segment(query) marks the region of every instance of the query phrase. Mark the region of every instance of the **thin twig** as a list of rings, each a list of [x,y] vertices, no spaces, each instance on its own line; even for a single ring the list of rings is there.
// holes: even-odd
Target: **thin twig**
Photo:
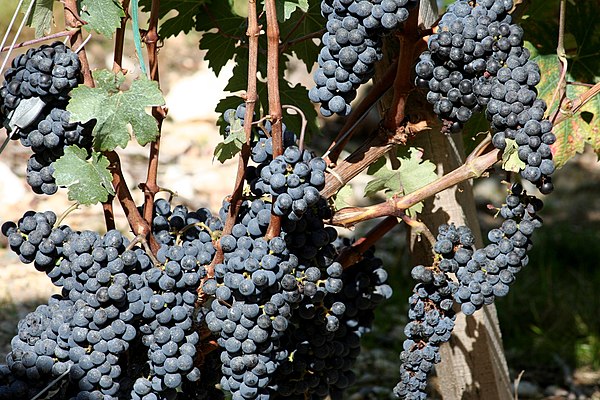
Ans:
[[[382,203],[365,207],[347,207],[336,211],[330,222],[333,225],[351,227],[361,222],[385,216],[403,217],[405,210],[430,197],[461,182],[480,176],[500,159],[501,154],[499,150],[493,148],[493,150],[472,160],[425,186],[415,191],[403,196],[390,199]]]
[[[143,215],[146,222],[150,225],[153,218],[154,203],[154,199],[160,188],[157,183],[162,125],[168,111],[165,107],[155,106],[152,109],[152,114],[156,121],[158,129],[158,134],[156,138],[150,145],[146,182],[140,185],[144,193],[144,198]],[[158,28],[160,0],[152,0],[151,7],[151,13],[147,33],[144,39],[147,49],[150,79],[156,82],[160,86],[158,51]],[[144,62],[142,58],[139,62]]]
[[[398,66],[393,86],[394,90],[394,95],[392,105],[386,114],[383,120],[383,126],[389,130],[393,131],[402,125],[406,115],[405,108],[409,93],[414,90],[414,86],[412,78],[414,61],[416,57],[417,51],[419,54],[426,45],[425,41],[421,39],[418,30],[418,12],[411,12],[408,19],[405,23],[402,34],[398,35],[399,45],[399,57]]]
[[[257,82],[259,39],[261,28],[258,23],[256,4],[256,0],[248,0],[248,28],[246,33],[248,37],[249,44],[248,51],[248,80],[245,103],[246,107],[244,121],[245,140],[239,155],[236,181],[230,201],[230,205],[223,230],[223,234],[229,234],[236,222],[237,217],[242,201],[243,186],[246,168],[251,153],[250,144],[252,134],[253,116],[256,103],[258,99],[257,88]],[[222,262],[223,258],[223,251],[220,245],[220,241],[216,241],[216,253],[211,263],[207,268],[207,277],[212,277],[214,273],[214,266]],[[200,300],[204,298],[201,289],[202,284],[198,290]]]
[[[64,219],[73,211],[78,209],[81,203],[77,202],[67,208],[57,219],[54,225],[54,227],[59,227]]]
[[[416,235],[423,235],[428,241],[432,247],[435,245],[436,241],[435,237],[426,225],[422,222],[412,218],[407,215],[408,214],[403,213],[401,217],[402,221],[412,228]]]
[[[298,114],[301,118],[301,128],[299,140],[299,146],[300,153],[302,153],[304,147],[305,133],[307,125],[307,119],[303,111],[299,108],[293,105],[283,105],[282,108],[285,109],[291,109],[297,112]]]
[[[388,68],[380,80],[373,84],[368,93],[354,109],[352,113],[347,118],[338,135],[334,140],[326,152],[323,157],[329,165],[337,163],[340,154],[354,133],[356,128],[360,123],[368,114],[372,108],[387,91],[392,86],[388,83],[394,79],[398,65],[397,59]]]
[[[297,44],[314,38],[320,37],[326,32],[326,28],[321,30],[309,33],[300,37],[287,41],[287,38],[280,46],[280,52],[283,53],[287,51],[288,49]]]
[[[56,33],[39,38],[34,39],[26,41],[19,43],[12,47],[13,49],[31,46],[46,41],[63,37],[69,37],[76,33],[80,28],[74,29],[69,29]],[[10,46],[6,46],[1,48],[0,52],[4,52],[10,49]],[[2,42],[2,47],[4,44]]]
[[[557,55],[561,64],[561,72],[557,87],[549,104],[550,109],[558,97],[559,103],[558,109],[562,99],[565,98],[566,92],[566,74],[568,66],[568,62],[564,46],[565,25],[566,7],[566,0],[560,0],[559,23],[559,31],[557,49]],[[553,118],[556,118],[557,114],[554,114]]]
[[[20,0],[17,6],[16,7],[10,22],[7,28],[6,29],[5,34],[0,44],[0,48],[2,48],[3,49],[6,42],[19,13],[20,10],[24,1],[25,0]]]
[[[518,387],[520,383],[522,377],[525,371],[523,369],[519,374],[515,380],[514,385],[514,400],[518,400],[519,396],[518,395]]]
[[[25,13],[22,21],[18,29],[8,50],[4,60],[0,68],[0,74],[2,74],[12,51],[15,48],[16,42],[26,23],[32,10],[36,0],[32,0],[28,7]],[[15,11],[18,12],[18,9]]]
[[[130,0],[123,0],[123,4],[122,4],[125,15],[121,19],[121,23],[120,27],[116,29],[115,36],[114,54],[113,61],[113,66],[112,71],[115,73],[122,72],[122,64],[124,44],[124,40],[126,29],[127,20],[129,19],[129,14],[128,9]]]
[[[373,228],[369,232],[349,246],[343,249],[337,259],[337,260],[345,269],[355,264],[361,260],[363,254],[386,234],[398,225],[398,219],[395,217],[387,217]]]
[[[561,123],[567,119],[573,116],[584,106],[593,98],[600,93],[600,81],[593,86],[574,100],[568,100],[564,106],[557,109],[555,113],[560,115],[556,116],[558,117],[553,118],[554,122],[553,123],[555,126]]]

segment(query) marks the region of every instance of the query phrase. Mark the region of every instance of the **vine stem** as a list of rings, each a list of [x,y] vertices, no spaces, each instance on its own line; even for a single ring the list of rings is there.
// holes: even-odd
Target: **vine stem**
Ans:
[[[150,225],[143,219],[138,210],[137,206],[125,181],[122,172],[120,159],[117,153],[113,151],[109,151],[104,153],[110,162],[109,169],[112,175],[112,182],[117,196],[124,211],[134,235],[148,238],[148,242],[152,253],[156,254],[160,246],[152,234]]]
[[[328,198],[332,196],[342,187],[353,178],[386,153],[396,145],[404,145],[409,138],[419,133],[432,128],[426,120],[415,123],[404,121],[390,136],[388,130],[379,128],[373,133],[369,135],[369,139],[345,159],[339,162],[326,176],[325,186],[321,192],[322,197]]]
[[[128,10],[130,0],[123,0],[122,5],[125,15],[121,19],[121,25],[117,29],[115,33],[115,42],[114,49],[113,66],[112,71],[115,73],[124,72],[121,65],[122,64],[124,44],[124,39],[126,30],[126,26],[127,22],[130,17]]]
[[[305,132],[306,132],[307,122],[308,122],[306,117],[303,111],[299,108],[293,105],[283,105],[282,108],[285,109],[289,109],[293,110],[300,116],[301,120],[301,128],[300,135],[298,140],[300,153],[302,153],[304,148]]]
[[[552,123],[556,126],[574,115],[586,104],[594,97],[600,93],[600,82],[590,88],[579,96],[574,100],[567,99],[566,103],[564,107],[560,107],[554,112],[558,115],[554,118],[550,119],[555,121]]]
[[[155,194],[160,191],[157,181],[162,124],[166,117],[167,111],[166,107],[162,106],[154,106],[152,109],[152,114],[156,121],[158,129],[158,134],[155,141],[150,143],[149,157],[146,182],[139,185],[144,194],[143,217],[148,224],[152,224]],[[160,88],[158,52],[158,27],[160,0],[152,0],[148,30],[144,38],[145,43],[147,48],[150,79],[156,82]],[[139,63],[143,63],[143,58],[142,56]]]
[[[251,141],[254,109],[258,98],[257,89],[258,56],[259,48],[259,39],[261,28],[258,23],[258,19],[256,5],[256,0],[248,0],[248,28],[246,33],[249,41],[248,81],[245,101],[246,107],[244,118],[244,124],[245,140],[239,155],[236,180],[233,192],[230,201],[230,205],[223,230],[223,234],[230,234],[235,223],[242,202],[243,188],[245,173],[251,150],[250,145]],[[207,277],[212,277],[214,274],[214,266],[223,261],[223,251],[218,240],[216,244],[217,250],[215,255],[211,263],[207,268]]]
[[[46,41],[63,37],[69,37],[75,34],[80,28],[73,29],[69,29],[59,32],[42,37],[26,41],[16,44],[12,47],[13,49],[31,46]],[[0,51],[1,52],[7,51],[12,48],[9,46],[4,46]]]
[[[559,17],[559,30],[557,48],[557,55],[561,64],[561,72],[558,85],[549,104],[550,108],[558,98],[560,108],[560,103],[566,94],[566,74],[568,66],[568,62],[564,46],[565,23],[566,13],[566,0],[560,0]],[[555,119],[558,114],[554,114]]]
[[[409,93],[414,90],[414,86],[411,80],[416,51],[420,52],[427,44],[418,36],[418,12],[415,10],[409,14],[409,18],[405,23],[403,31],[398,35],[399,47],[399,58],[396,75],[393,86],[394,90],[394,94],[391,108],[387,111],[383,121],[383,126],[390,131],[394,131],[401,126],[405,118],[405,108]]]
[[[491,151],[472,159],[456,169],[441,177],[429,184],[406,195],[398,197],[394,197],[384,202],[372,206],[362,207],[349,207],[343,208],[335,212],[330,222],[333,225],[351,227],[361,222],[385,216],[403,217],[405,210],[433,195],[464,181],[481,176],[484,172],[496,163],[501,158],[501,152],[496,149],[491,150]]]
[[[337,163],[339,156],[353,135],[357,126],[367,115],[372,108],[377,102],[390,88],[389,82],[394,79],[398,65],[398,60],[395,60],[389,67],[381,79],[373,85],[367,94],[355,108],[345,121],[339,133],[323,156],[328,165],[334,165]]]
[[[273,148],[273,159],[283,154],[282,114],[282,109],[279,90],[279,46],[280,32],[277,17],[276,4],[276,0],[265,0],[265,4],[267,25],[267,71],[268,93],[269,113],[272,118],[272,127],[271,132]],[[281,217],[272,213],[268,229],[266,235],[267,240],[280,235],[281,228]]]
[[[382,238],[386,234],[396,226],[398,225],[398,219],[395,217],[389,216],[379,223],[364,236],[357,240],[351,245],[343,249],[337,259],[337,260],[345,269],[357,263],[362,259],[362,255],[372,246]]]

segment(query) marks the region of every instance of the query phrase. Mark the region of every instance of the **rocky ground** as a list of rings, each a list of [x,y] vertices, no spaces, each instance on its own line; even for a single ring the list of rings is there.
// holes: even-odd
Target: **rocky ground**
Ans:
[[[232,70],[226,67],[218,79],[214,78],[197,49],[197,36],[170,39],[161,50],[161,77],[170,117],[164,123],[159,174],[159,184],[178,194],[177,201],[192,207],[207,207],[217,211],[223,197],[231,192],[236,165],[232,162],[222,164],[212,159],[213,149],[220,140],[215,122],[214,106],[223,95],[223,89]],[[20,264],[16,256],[5,249],[5,238],[0,238],[0,272],[0,360],[9,349],[9,341],[14,333],[17,321],[57,291],[45,276],[29,266]],[[389,350],[387,344],[401,342],[403,338],[402,328],[405,320],[398,312],[389,314],[396,328],[391,330],[376,330],[369,341],[380,345],[370,345],[358,361],[358,383],[348,398],[352,400],[387,399],[397,377],[398,356]],[[15,142],[11,142],[0,158],[0,174],[2,181],[0,188],[0,222],[18,219],[26,210],[52,210],[59,214],[70,204],[63,190],[51,197],[34,196],[26,185],[24,178],[28,151]],[[578,371],[570,374],[571,387],[552,385],[541,386],[534,381],[521,380],[518,389],[518,398],[573,399],[600,399],[600,375],[593,371]],[[141,202],[141,193],[136,188],[145,178],[147,150],[133,145],[120,152],[127,181],[137,200]],[[78,229],[102,229],[101,207],[96,206],[79,209],[68,216],[65,222]],[[110,57],[104,57],[104,45],[91,42],[88,47],[94,67],[110,66]],[[404,234],[397,232],[385,256],[393,263],[398,261],[396,240],[401,241]],[[586,161],[590,171],[577,179],[583,179],[591,173],[599,175],[596,160],[590,158]],[[126,231],[127,227],[123,214],[117,211],[118,227]],[[135,65],[130,59],[125,66],[135,75]],[[361,201],[361,191],[357,190],[357,202]],[[484,186],[481,190],[490,193]]]

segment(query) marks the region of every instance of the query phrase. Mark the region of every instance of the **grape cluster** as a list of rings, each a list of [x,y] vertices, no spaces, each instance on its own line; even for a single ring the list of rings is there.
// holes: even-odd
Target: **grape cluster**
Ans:
[[[373,310],[382,300],[391,298],[391,288],[386,284],[387,276],[380,259],[375,257],[372,249],[364,253],[363,259],[345,270],[337,262],[330,266],[327,271],[330,276],[341,277],[343,289],[336,293],[329,293],[323,299],[323,305],[313,303],[306,307],[300,307],[298,313],[294,315],[292,327],[286,335],[287,345],[295,355],[283,363],[276,373],[272,384],[276,387],[277,398],[294,399],[303,399],[307,393],[315,398],[323,398],[328,395],[333,399],[343,399],[345,389],[356,381],[356,377],[351,370],[360,352],[360,337],[370,330],[374,316]],[[336,250],[349,245],[348,241],[339,239],[334,242]]]
[[[331,217],[330,206],[319,194],[324,178],[325,163],[307,151],[301,152],[291,139],[295,136],[287,130],[283,156],[274,158],[268,125],[255,128],[255,138],[251,153],[255,166],[250,166],[245,177],[248,186],[231,231],[219,238],[224,260],[214,266],[214,275],[202,284],[202,293],[210,298],[210,308],[205,317],[207,327],[214,333],[221,348],[222,376],[220,386],[231,392],[233,399],[310,398],[341,398],[343,390],[356,379],[350,370],[359,352],[359,337],[371,326],[373,309],[383,298],[389,298],[391,290],[385,283],[387,275],[381,267],[381,261],[370,256],[359,268],[347,273],[336,260],[338,253],[334,244],[337,237],[337,231],[323,222]],[[278,236],[264,239],[273,214],[281,216],[281,231]],[[225,129],[231,131],[235,120],[244,118],[245,108],[241,106],[227,112],[223,119],[231,125]],[[219,214],[224,221],[231,212],[231,203],[225,200]],[[282,208],[280,200],[286,196],[291,198],[290,206]],[[351,283],[359,277],[361,284]],[[349,282],[345,291],[344,281]]]
[[[536,85],[540,82],[540,71],[538,65],[529,59],[531,54],[523,45],[523,30],[519,25],[511,23],[511,17],[508,13],[512,7],[512,1],[488,0],[474,4],[465,0],[459,0],[450,6],[440,21],[438,33],[431,36],[427,51],[422,54],[416,68],[416,85],[427,89],[427,99],[433,106],[434,112],[442,118],[444,131],[458,131],[474,114],[484,109],[493,131],[493,145],[503,151],[507,145],[506,138],[515,141],[518,148],[518,156],[526,165],[521,172],[522,177],[537,185],[545,195],[554,189],[550,177],[555,170],[550,146],[555,141],[551,122],[544,118],[546,106],[542,99],[537,99]]]
[[[413,0],[322,0],[321,5],[322,15],[327,18],[327,29],[322,38],[323,45],[318,58],[319,67],[314,75],[315,85],[309,92],[310,101],[321,104],[320,111],[323,116],[330,116],[334,114],[347,115],[351,112],[350,102],[356,97],[356,89],[373,76],[375,62],[382,58],[382,35],[395,29],[409,17],[408,9],[417,3]]]
[[[510,286],[515,280],[515,276],[528,262],[527,252],[532,248],[531,235],[542,223],[537,214],[542,207],[541,201],[525,192],[520,184],[513,184],[499,213],[505,219],[500,228],[493,229],[488,233],[489,245],[476,250],[474,236],[467,226],[441,225],[433,249],[436,257],[431,267],[419,265],[412,269],[411,276],[418,282],[409,300],[409,322],[405,328],[406,339],[401,357],[402,364],[400,381],[395,390],[396,395],[404,399],[426,399],[427,374],[440,359],[438,346],[449,340],[454,324],[455,315],[452,306],[459,303],[463,314],[470,315],[485,305],[493,304],[495,298],[507,295]],[[451,280],[448,274],[455,274],[457,282]]]
[[[25,53],[18,56],[12,61],[12,66],[4,74],[5,79],[0,89],[0,113],[7,117],[17,108],[21,100],[33,97],[40,97],[46,104],[53,105],[64,104],[68,99],[68,94],[81,80],[81,65],[77,54],[73,52],[61,42],[55,42],[52,44],[30,49]]]
[[[33,154],[29,159],[27,165],[27,182],[35,193],[51,195],[55,193],[58,189],[53,176],[54,170],[52,163],[63,155],[65,146],[76,145],[81,148],[92,149],[92,124],[69,123],[70,113],[62,108],[54,108],[35,126],[31,126],[21,130],[15,135],[25,147],[31,147]]]
[[[36,49],[31,49],[15,58],[12,63],[12,67],[6,71],[4,84],[0,89],[0,113],[10,118],[22,99],[39,98],[44,102],[41,114],[29,120],[27,125],[20,126],[11,133],[11,139],[19,140],[23,146],[32,148],[33,153],[27,163],[27,182],[35,193],[53,195],[58,189],[54,177],[53,163],[63,155],[65,146],[75,145],[87,149],[91,149],[93,123],[69,123],[70,114],[66,109],[70,91],[80,82],[81,66],[77,55],[59,41],[51,45],[44,45]]]
[[[414,292],[409,299],[409,322],[405,327],[404,331],[407,338],[403,344],[403,350],[400,356],[401,363],[400,374],[400,380],[393,392],[399,397],[408,400],[419,400],[427,398],[425,391],[427,384],[427,376],[432,370],[434,365],[440,361],[439,347],[449,340],[454,327],[455,313],[452,307],[454,303],[453,294],[456,290],[456,285],[448,276],[441,262],[435,262],[430,268],[420,265],[413,268],[411,272],[412,277],[418,282],[414,288]]]
[[[515,184],[500,211],[505,220],[500,228],[492,229],[488,234],[489,244],[482,249],[475,250],[467,263],[461,263],[456,273],[459,286],[454,296],[457,303],[461,304],[461,310],[468,315],[472,314],[484,305],[493,303],[495,297],[501,297],[507,295],[510,286],[515,280],[515,275],[529,263],[527,253],[532,246],[531,237],[535,229],[541,227],[543,221],[536,215],[542,207],[542,203],[539,199],[527,195],[519,184]],[[449,227],[445,241],[452,241],[453,230]],[[449,252],[443,256],[448,257]]]
[[[33,262],[37,269],[45,271],[55,284],[63,289],[61,294],[29,316],[19,326],[19,333],[12,342],[12,350],[7,359],[7,365],[0,376],[0,399],[5,394],[11,398],[31,398],[26,396],[11,397],[21,388],[42,390],[54,378],[62,378],[60,398],[89,399],[111,399],[124,398],[145,399],[172,398],[183,385],[191,391],[205,390],[212,394],[207,382],[199,383],[200,371],[194,364],[199,337],[197,324],[203,320],[195,316],[196,291],[205,273],[204,267],[215,253],[210,234],[206,236],[212,215],[203,208],[193,213],[181,206],[172,211],[166,201],[157,201],[154,222],[160,223],[165,214],[169,232],[177,243],[163,245],[158,252],[155,263],[142,247],[132,244],[120,232],[113,230],[102,236],[92,231],[76,232],[66,226],[54,227],[57,218],[52,212],[40,213],[28,212],[16,224],[9,222],[3,225],[2,232],[8,236],[10,246],[25,263]]]
[[[428,45],[428,50],[421,55],[421,59],[416,66],[417,79],[415,84],[428,90],[427,99],[434,106],[434,112],[444,120],[446,129],[457,132],[465,122],[469,120],[473,113],[481,111],[489,99],[491,90],[488,75],[496,76],[493,69],[489,72],[487,67],[492,57],[493,50],[498,46],[493,28],[500,23],[510,23],[511,18],[508,13],[512,7],[512,1],[496,0],[487,0],[474,5],[467,1],[459,0],[449,6],[438,25],[438,33],[431,35]]]
[[[258,176],[250,182],[252,192],[258,196],[271,195],[273,199],[273,211],[276,215],[285,216],[294,221],[298,221],[310,206],[314,206],[320,198],[319,191],[324,187],[326,163],[323,159],[306,150],[301,151],[297,146],[293,145],[286,148],[283,155],[271,160],[268,165],[260,165],[253,172]],[[253,157],[253,161],[257,161],[258,157]]]

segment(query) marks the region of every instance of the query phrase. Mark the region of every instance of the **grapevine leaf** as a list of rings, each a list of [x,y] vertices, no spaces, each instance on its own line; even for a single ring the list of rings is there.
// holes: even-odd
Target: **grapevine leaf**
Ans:
[[[502,168],[506,171],[519,172],[524,169],[526,165],[518,156],[518,146],[515,140],[510,139],[506,139],[506,147],[503,151],[502,156]]]
[[[397,156],[401,166],[396,170],[391,170],[387,166],[383,166],[373,174],[374,178],[365,186],[365,196],[370,196],[382,190],[387,197],[399,195],[402,196],[413,192],[437,179],[436,168],[435,164],[427,160],[423,161],[421,152],[415,148],[411,148],[403,151]],[[407,210],[409,215],[413,215],[422,211],[423,203],[419,203]]]
[[[334,205],[336,210],[338,210],[346,207],[350,207],[351,205],[349,201],[353,198],[353,189],[351,185],[347,184],[340,189],[335,196],[334,201]]]
[[[27,26],[35,28],[35,37],[38,38],[49,34],[54,21],[53,14],[53,8],[54,0],[36,0],[32,8],[26,22]],[[33,0],[25,0],[22,5],[21,10],[24,14],[28,10]]]
[[[53,163],[55,169],[54,176],[57,185],[68,187],[68,200],[73,200],[85,205],[90,205],[107,201],[109,195],[114,195],[114,191],[112,185],[112,176],[108,169],[109,163],[108,159],[100,153],[93,152],[89,160],[87,150],[74,145],[64,148],[64,155]]]
[[[382,156],[373,163],[368,166],[367,173],[369,175],[373,175],[377,173],[377,171],[378,171],[386,165],[386,157]]]
[[[119,1],[115,0],[81,0],[81,18],[87,22],[85,26],[86,29],[95,31],[103,35],[108,38],[111,38],[115,31],[121,24],[121,18],[125,16],[124,11]]]
[[[294,105],[302,110],[307,120],[307,125],[305,135],[305,140],[310,142],[310,138],[318,131],[317,120],[317,114],[315,109],[308,97],[308,90],[300,84],[293,86],[286,80],[281,81],[281,89],[280,93],[282,105]],[[299,137],[301,130],[301,118],[284,112],[284,121],[288,129],[295,133]]]
[[[312,32],[319,32],[323,27],[325,22],[320,12],[319,2],[312,2],[307,10],[298,8],[291,18],[282,24],[280,28],[282,38],[287,38],[288,43],[300,38]],[[287,53],[293,52],[303,62],[309,73],[312,68],[315,60],[317,59],[320,49],[319,45],[316,44],[313,39],[306,39],[297,41],[284,51]],[[286,42],[282,45],[286,48]]]
[[[219,118],[217,122],[220,129],[220,133],[223,137],[227,137],[227,133],[225,129],[229,124],[223,119],[223,115],[226,110],[231,109],[236,109],[240,104],[244,102],[243,98],[236,96],[228,96],[228,97],[221,99],[214,110],[219,114]]]
[[[584,150],[586,143],[591,144],[596,152],[600,152],[600,133],[598,129],[600,122],[600,95],[593,98],[575,114],[554,127],[553,131],[557,138],[556,143],[552,145],[553,156],[556,165],[559,169],[571,158]],[[547,115],[554,115],[559,104],[556,94],[556,90],[560,83],[560,63],[556,55],[540,55],[532,45],[528,44],[533,56],[533,60],[537,62],[541,71],[541,80],[537,87],[539,97],[546,101],[548,105]],[[585,87],[568,84],[565,96],[572,101],[589,89]]]
[[[232,158],[240,151],[245,140],[245,133],[240,119],[235,118],[231,126],[230,132],[225,138],[225,140],[216,146],[214,154],[215,158],[222,163]]]
[[[576,154],[583,152],[586,144],[590,144],[596,153],[600,153],[600,95],[596,95],[587,103],[582,107],[578,113],[559,124],[554,127],[553,131],[556,136],[556,141],[552,146],[554,160],[557,167],[561,167]],[[567,85],[567,97],[574,98],[588,89],[572,85]]]
[[[276,1],[276,9],[279,22],[283,22],[290,19],[291,15],[298,9],[305,12],[307,11],[309,7],[308,0],[286,0],[282,1]]]
[[[598,57],[598,48],[600,48],[600,21],[597,17],[597,3],[587,1],[567,1],[566,6],[565,47],[568,64],[568,80],[592,83],[597,82],[600,78],[600,57]],[[527,24],[525,32],[527,37],[540,54],[556,54],[556,39],[558,35],[559,4],[560,0],[534,0],[528,5],[527,12],[523,17]]]
[[[96,123],[93,130],[95,148],[102,151],[113,150],[117,147],[125,148],[131,137],[129,129],[131,129],[140,145],[144,145],[155,140],[158,134],[158,127],[155,119],[145,111],[145,107],[165,105],[164,100],[156,82],[150,80],[144,76],[133,81],[129,89],[121,92],[120,87],[124,79],[121,73],[115,74],[106,70],[97,70],[93,74],[98,87],[92,88],[81,85],[71,92],[71,99],[66,109],[71,112],[71,122],[85,122],[95,119]]]
[[[205,32],[202,36],[200,43],[200,49],[207,50],[206,57],[209,66],[218,77],[222,69],[233,56],[238,40],[223,36],[221,33]]]
[[[207,51],[205,57],[214,73],[218,75],[227,61],[233,59],[236,53],[236,46],[242,40],[246,40],[246,36],[247,22],[244,18],[234,13],[228,1],[214,1],[205,10],[208,16],[203,15],[202,18],[197,18],[196,30],[205,32],[200,41],[200,48]],[[208,32],[217,28],[217,33]],[[243,76],[247,75],[246,69]]]
[[[159,10],[159,16],[162,20],[159,26],[159,37],[166,38],[177,35],[182,32],[187,33],[194,29],[199,16],[204,17],[204,6],[211,0],[161,0]],[[152,0],[139,0],[140,7],[143,11],[150,12]]]

